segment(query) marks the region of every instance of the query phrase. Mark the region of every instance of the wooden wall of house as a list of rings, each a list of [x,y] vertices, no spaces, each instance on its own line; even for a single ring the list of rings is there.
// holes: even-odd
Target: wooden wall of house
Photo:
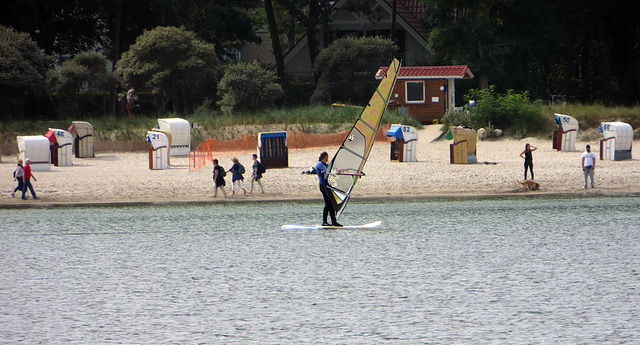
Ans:
[[[407,108],[410,116],[423,123],[432,123],[436,120],[440,120],[445,114],[447,106],[447,98],[446,91],[442,91],[441,87],[445,85],[445,79],[426,79],[422,80],[410,80],[413,81],[425,81],[425,103],[406,103],[405,90],[405,80],[400,80],[396,82],[392,98],[395,101],[389,105],[393,108]],[[435,103],[432,102],[432,97],[439,97],[439,102]],[[397,93],[398,97],[394,97]]]

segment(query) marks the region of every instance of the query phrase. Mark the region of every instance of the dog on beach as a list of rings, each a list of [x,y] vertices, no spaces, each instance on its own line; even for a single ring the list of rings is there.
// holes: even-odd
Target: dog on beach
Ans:
[[[527,188],[530,191],[536,190],[540,189],[540,183],[539,183],[535,181],[526,179],[521,181],[520,181],[517,179],[515,179],[515,183],[516,182]]]

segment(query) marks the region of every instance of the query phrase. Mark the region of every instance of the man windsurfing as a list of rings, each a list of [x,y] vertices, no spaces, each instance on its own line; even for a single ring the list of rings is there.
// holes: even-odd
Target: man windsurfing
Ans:
[[[337,222],[335,209],[331,201],[329,192],[326,188],[326,182],[324,177],[328,164],[328,154],[326,151],[321,153],[318,161],[315,167],[315,169],[319,179],[319,188],[323,196],[324,202],[325,203],[323,211],[323,221],[322,226],[327,226],[342,227],[342,225]],[[332,222],[330,225],[327,221],[327,216],[330,215]]]

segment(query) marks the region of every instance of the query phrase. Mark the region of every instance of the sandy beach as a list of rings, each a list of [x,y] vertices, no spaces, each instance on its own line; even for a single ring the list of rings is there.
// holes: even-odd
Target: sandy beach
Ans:
[[[598,160],[595,171],[596,188],[584,189],[581,156],[586,144],[590,144],[599,157],[599,142],[577,142],[577,152],[558,152],[552,149],[551,141],[527,138],[520,140],[502,138],[477,142],[477,157],[479,164],[453,165],[449,163],[449,140],[431,141],[434,132],[420,131],[417,147],[417,162],[402,162],[390,161],[390,143],[375,143],[365,169],[366,174],[352,194],[352,198],[449,197],[523,195],[597,195],[640,194],[640,153],[638,140],[633,145],[633,160],[619,161]],[[14,156],[4,156],[0,165],[1,185],[0,206],[111,203],[213,202],[273,200],[321,199],[316,176],[300,174],[315,164],[321,150],[333,155],[338,147],[322,147],[289,151],[289,169],[268,169],[263,179],[265,193],[256,185],[252,194],[237,193],[231,196],[231,175],[226,176],[228,199],[220,194],[213,199],[212,165],[189,172],[187,157],[171,157],[170,169],[163,170],[149,170],[148,152],[125,153],[113,152],[97,152],[95,158],[73,158],[73,166],[61,167],[52,166],[51,171],[33,172],[38,181],[32,181],[39,199],[22,200],[10,194],[16,186],[12,176],[16,161]],[[513,180],[523,178],[523,159],[519,157],[527,142],[539,149],[533,153],[535,179],[542,187],[537,191],[527,191]],[[255,151],[213,153],[226,170],[232,165],[231,158],[236,155],[249,172],[252,163],[251,156]],[[245,177],[245,188],[250,189],[250,172]]]

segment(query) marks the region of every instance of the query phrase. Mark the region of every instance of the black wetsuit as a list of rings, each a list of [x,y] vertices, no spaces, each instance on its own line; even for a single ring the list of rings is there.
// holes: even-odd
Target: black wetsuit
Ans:
[[[533,164],[532,151],[530,150],[525,150],[524,172],[524,178],[526,181],[527,177],[527,171],[528,167],[531,173],[531,178],[533,181],[534,177],[533,168]]]

